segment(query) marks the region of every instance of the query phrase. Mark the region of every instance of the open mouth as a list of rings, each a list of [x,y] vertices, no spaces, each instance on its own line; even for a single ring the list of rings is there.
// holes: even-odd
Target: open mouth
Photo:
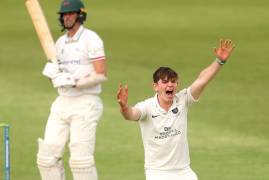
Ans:
[[[166,95],[170,95],[169,96],[173,95],[173,90],[166,90]]]

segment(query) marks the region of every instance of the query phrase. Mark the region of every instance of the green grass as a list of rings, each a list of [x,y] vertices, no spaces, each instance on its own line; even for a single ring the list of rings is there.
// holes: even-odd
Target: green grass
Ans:
[[[202,69],[215,59],[211,49],[217,44],[219,38],[231,38],[236,43],[236,48],[232,57],[215,79],[208,87],[198,103],[193,106],[189,113],[189,137],[192,165],[200,180],[268,180],[269,163],[268,103],[269,73],[268,69],[269,15],[268,8],[269,2],[265,0],[254,1],[232,0],[221,1],[217,0],[190,0],[186,1],[174,0],[146,0],[127,1],[121,0],[91,0],[86,2],[89,17],[86,25],[97,32],[104,40],[106,49],[109,81],[104,84],[102,96],[105,108],[104,114],[97,130],[96,159],[100,180],[141,180],[145,179],[143,169],[143,148],[138,124],[126,122],[120,115],[115,98],[117,87],[120,82],[129,84],[130,104],[152,96],[151,81],[152,72],[159,66],[170,66],[179,72],[181,79],[181,87],[187,87],[194,79]],[[24,1],[10,0],[1,0],[0,5],[1,16],[0,31],[1,36],[0,55],[0,123],[5,122],[11,124],[11,155],[12,179],[27,180],[33,180],[40,179],[36,164],[37,138],[42,137],[49,111],[50,105],[57,95],[47,79],[40,75],[46,60],[24,5]],[[56,15],[60,1],[47,0],[41,2],[55,39],[61,34]],[[68,179],[72,179],[67,165]],[[64,156],[67,163],[68,157],[68,151]]]

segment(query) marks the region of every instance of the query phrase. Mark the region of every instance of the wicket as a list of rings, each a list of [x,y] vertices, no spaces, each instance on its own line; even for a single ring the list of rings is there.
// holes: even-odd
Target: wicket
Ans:
[[[9,130],[10,126],[7,124],[0,124],[0,128],[3,128],[3,139],[4,143],[3,147],[4,157],[4,178],[5,176],[4,180],[10,180],[10,151],[9,134]]]

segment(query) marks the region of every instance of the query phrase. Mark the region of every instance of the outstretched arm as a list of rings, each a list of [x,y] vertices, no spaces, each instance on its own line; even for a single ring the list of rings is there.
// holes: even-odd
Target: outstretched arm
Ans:
[[[140,117],[141,114],[139,110],[133,107],[128,106],[128,87],[127,85],[123,86],[120,83],[119,88],[117,94],[117,99],[120,106],[120,111],[123,116],[126,120],[130,120],[137,121]]]
[[[216,61],[215,61],[208,66],[208,67],[201,71],[201,72],[196,80],[192,83],[191,88],[191,93],[194,99],[198,99],[206,86],[215,76],[219,71],[221,67],[227,60],[231,54],[234,48],[234,46],[231,40],[223,40],[221,39],[218,47],[214,49],[214,52],[217,58],[216,57]]]

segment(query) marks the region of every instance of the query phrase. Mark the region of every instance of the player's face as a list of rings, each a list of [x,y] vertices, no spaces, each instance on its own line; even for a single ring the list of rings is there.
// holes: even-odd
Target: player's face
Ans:
[[[78,14],[75,12],[68,12],[70,13],[65,13],[63,16],[64,24],[65,28],[69,30],[69,29],[73,28],[74,25],[77,21]]]
[[[156,83],[154,83],[154,88],[158,95],[159,100],[166,102],[172,102],[174,97],[175,96],[178,84],[178,80],[176,79],[172,79],[168,80],[167,78],[165,79],[161,79]]]

